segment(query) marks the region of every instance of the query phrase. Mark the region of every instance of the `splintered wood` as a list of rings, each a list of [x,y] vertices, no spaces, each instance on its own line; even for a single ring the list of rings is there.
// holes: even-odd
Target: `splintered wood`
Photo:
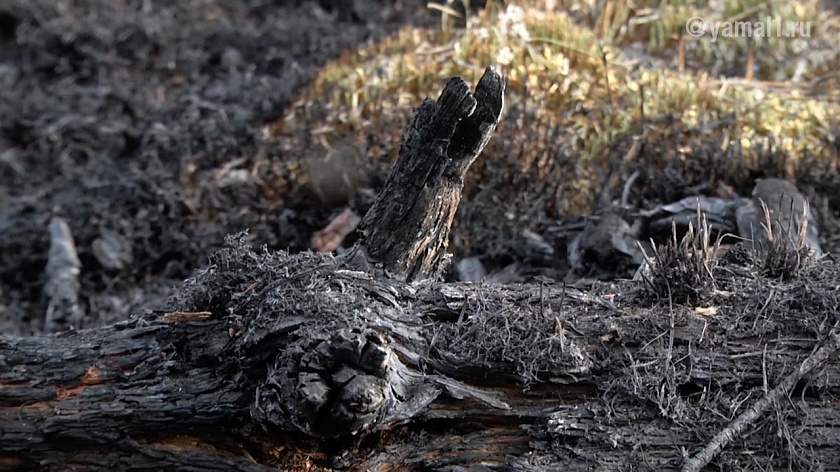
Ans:
[[[451,224],[459,204],[466,171],[488,142],[499,120],[504,104],[505,81],[492,67],[488,67],[477,85],[474,93],[470,93],[469,86],[459,77],[450,79],[437,101],[427,98],[415,112],[403,136],[398,158],[384,188],[361,222],[362,238],[355,250],[366,254],[369,262],[382,266],[392,276],[409,281],[437,277],[444,268]]]

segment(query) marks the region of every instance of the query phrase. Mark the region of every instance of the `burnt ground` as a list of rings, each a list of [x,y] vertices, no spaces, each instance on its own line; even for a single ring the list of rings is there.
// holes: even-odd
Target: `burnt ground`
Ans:
[[[46,266],[50,243],[47,228],[53,216],[67,220],[81,262],[79,302],[86,315],[82,327],[107,323],[161,304],[224,243],[224,236],[249,229],[248,243],[299,252],[310,248],[313,236],[347,206],[347,191],[334,181],[335,163],[313,193],[313,172],[304,165],[308,155],[320,152],[311,128],[323,126],[330,104],[309,107],[297,123],[288,123],[288,110],[322,65],[404,26],[431,26],[440,20],[421,0],[251,1],[205,0],[164,7],[150,0],[83,0],[75,2],[0,0],[0,333],[29,334],[44,330]],[[564,186],[573,172],[591,172],[579,164],[579,156],[564,150],[569,133],[533,120],[526,105],[511,99],[496,135],[507,133],[517,139],[494,139],[470,170],[449,247],[457,257],[479,257],[501,282],[545,274],[560,280],[568,272],[567,245],[585,226],[585,216],[567,216],[569,208],[587,208],[594,213],[620,199],[629,175],[641,173],[629,197],[634,208],[649,208],[692,195],[748,195],[756,178],[785,175],[786,158],[770,148],[758,162],[747,164],[733,147],[721,154],[721,138],[679,128],[667,116],[652,124],[662,133],[620,135],[608,151],[609,158],[592,177],[592,187],[602,189],[594,201],[578,189]],[[367,159],[342,163],[365,186],[349,203],[358,215],[363,214],[388,172],[397,138],[412,110],[405,109],[390,131],[366,132]],[[840,244],[836,221],[826,217],[839,212],[837,167],[810,171],[807,163],[795,174],[821,219],[823,248],[832,253]],[[548,157],[526,165],[514,158],[542,141],[550,142]],[[629,270],[608,259],[598,275],[626,277]],[[641,138],[644,150],[633,162],[623,162]],[[679,157],[686,146],[695,159]],[[536,139],[528,130],[546,131]]]
[[[150,0],[79,0],[75,2],[0,0],[0,333],[29,335],[44,330],[46,266],[50,247],[48,225],[56,215],[68,222],[80,259],[80,307],[88,314],[82,326],[101,325],[161,304],[181,288],[176,307],[238,317],[240,295],[263,296],[252,287],[294,277],[321,255],[265,256],[251,246],[301,251],[309,248],[313,231],[323,227],[342,205],[330,204],[331,196],[296,189],[300,159],[314,143],[289,145],[287,136],[269,129],[323,63],[397,28],[437,21],[422,2],[331,1],[201,0],[162,7]],[[580,322],[602,354],[613,339],[644,352],[632,382],[614,373],[627,367],[623,359],[600,358],[610,382],[596,387],[625,394],[634,429],[642,417],[633,408],[655,406],[652,421],[665,432],[661,449],[673,454],[675,423],[684,431],[684,444],[705,442],[745,400],[738,394],[710,395],[690,378],[729,378],[734,390],[766,392],[767,376],[777,379],[812,353],[811,340],[827,336],[837,315],[837,264],[797,266],[783,277],[789,259],[756,261],[750,253],[728,252],[714,272],[704,272],[708,247],[699,240],[685,240],[691,251],[661,250],[662,266],[643,290],[619,283],[601,297],[604,322],[586,324],[587,317],[599,313],[587,303],[561,315]],[[577,189],[542,191],[533,184],[541,173],[555,174],[542,182],[562,181],[578,156],[562,154],[562,137],[548,136],[558,146],[555,163],[516,174],[517,162],[491,158],[524,149],[532,136],[516,133],[523,143],[495,140],[470,172],[486,176],[482,186],[470,179],[453,230],[453,251],[459,256],[478,256],[499,267],[519,262],[521,272],[563,274],[564,245],[584,223],[558,224],[557,200],[534,195],[573,195]],[[698,193],[748,195],[755,178],[782,175],[787,163],[770,148],[759,162],[742,165],[736,150],[722,155],[719,141],[665,126],[664,136],[650,136],[637,162],[605,165],[594,186],[605,183],[595,209],[619,198],[628,174],[648,169],[630,197],[636,207],[647,208]],[[470,361],[510,363],[526,384],[549,364],[563,362],[536,349],[557,332],[557,319],[535,319],[529,306],[500,314],[495,307],[512,299],[537,299],[534,293],[523,298],[514,285],[495,302],[474,304],[464,323],[447,311],[425,310],[448,320],[439,342]],[[781,467],[818,468],[814,445],[823,446],[837,393],[832,384],[815,381],[791,394],[821,408],[793,412],[795,402],[783,402],[744,443],[743,449],[765,451]],[[575,443],[574,457],[562,457],[563,466],[577,458],[589,468],[608,451],[626,461],[612,431],[592,427],[593,435],[543,428],[532,437],[515,416],[511,427],[536,465],[557,452],[531,449]],[[825,215],[839,212],[837,167],[796,173],[822,219],[822,246],[830,253],[838,249],[838,225],[829,226]],[[476,453],[465,447],[462,431],[454,427],[457,447],[441,447],[422,430],[416,436],[420,458],[464,451],[486,460],[488,440],[472,434]],[[688,361],[700,338],[711,356],[724,351],[729,338],[739,355],[715,370],[694,370]],[[794,345],[789,352],[776,348],[747,374],[742,349],[751,349],[756,339]],[[640,311],[619,325],[610,301],[623,288],[616,302]],[[637,135],[617,138],[609,156],[627,156]],[[722,457],[730,468],[746,468],[753,457],[736,451]],[[250,230],[243,242],[219,252],[227,234]],[[376,191],[387,168],[384,161],[371,172],[370,188]],[[300,290],[301,305],[319,313],[323,303]],[[342,295],[385,307],[386,301],[346,291]],[[672,159],[675,147],[689,146],[695,159]],[[670,339],[659,334],[676,319],[680,328]],[[512,102],[507,116],[527,115]],[[494,460],[507,460],[512,451],[503,447]],[[533,229],[542,239],[522,235],[521,228]],[[506,201],[520,213],[498,211]],[[322,465],[332,465],[333,457],[315,457]],[[673,304],[689,306],[675,316]],[[213,262],[183,286],[183,280]],[[370,202],[352,203],[359,212]],[[558,395],[545,396],[554,408]],[[510,325],[518,335],[510,345]],[[540,129],[525,118],[523,126]],[[280,304],[294,301],[284,293]]]
[[[82,265],[80,299],[88,327],[123,317],[130,311],[158,304],[195,268],[203,265],[227,234],[249,228],[251,242],[275,248],[305,249],[314,226],[306,204],[291,205],[282,198],[285,186],[276,180],[257,184],[221,174],[227,163],[257,155],[272,163],[288,159],[278,138],[269,137],[262,128],[281,114],[286,104],[324,62],[404,25],[425,25],[435,20],[422,2],[329,1],[213,0],[167,4],[145,0],[87,0],[72,2],[0,0],[0,332],[24,335],[42,330],[45,303],[42,294],[49,242],[47,226],[53,216],[63,217],[70,226]],[[102,247],[111,248],[112,263],[102,256]]]

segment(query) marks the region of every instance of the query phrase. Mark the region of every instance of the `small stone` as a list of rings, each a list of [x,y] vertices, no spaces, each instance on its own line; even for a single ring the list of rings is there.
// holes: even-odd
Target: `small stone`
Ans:
[[[97,260],[104,268],[115,271],[123,269],[133,262],[133,256],[131,244],[128,240],[118,233],[112,230],[107,229],[103,229],[97,239],[92,242],[92,251]]]
[[[230,69],[235,69],[240,66],[244,63],[244,57],[238,49],[231,47],[227,47],[221,54],[220,59],[220,63],[223,68]]]
[[[455,269],[457,280],[464,282],[477,282],[482,280],[488,274],[481,261],[478,257],[468,257],[460,260],[457,264]]]

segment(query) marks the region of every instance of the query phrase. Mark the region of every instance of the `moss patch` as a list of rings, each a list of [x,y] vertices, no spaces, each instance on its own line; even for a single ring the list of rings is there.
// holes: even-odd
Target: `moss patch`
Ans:
[[[700,192],[722,194],[747,191],[756,175],[778,175],[795,178],[801,162],[829,162],[837,159],[838,113],[840,109],[840,53],[831,39],[840,35],[840,14],[820,7],[819,1],[725,1],[715,3],[684,1],[610,1],[597,11],[578,1],[487,2],[485,7],[470,8],[467,1],[433,7],[441,12],[441,26],[429,29],[408,28],[328,64],[273,129],[293,141],[302,131],[325,141],[349,134],[368,145],[368,157],[384,171],[396,155],[401,131],[410,117],[410,109],[456,74],[474,83],[488,63],[497,65],[508,78],[507,108],[493,140],[470,172],[461,218],[494,227],[503,224],[533,226],[543,219],[596,211],[613,200],[632,171],[642,172],[633,202],[639,204],[690,194],[700,182],[713,182]],[[691,37],[686,31],[686,20],[698,16],[713,22],[763,22],[778,18],[784,34],[791,21],[809,22],[808,37],[756,37]],[[481,192],[496,188],[496,202]]]

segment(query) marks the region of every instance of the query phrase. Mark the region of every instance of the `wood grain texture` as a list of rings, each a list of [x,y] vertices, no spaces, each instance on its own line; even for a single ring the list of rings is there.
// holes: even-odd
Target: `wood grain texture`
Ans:
[[[370,262],[383,267],[392,276],[409,281],[437,277],[444,268],[447,260],[446,252],[451,224],[460,201],[465,172],[484,148],[494,132],[503,108],[505,80],[489,66],[472,94],[463,79],[456,77],[449,81],[437,101],[427,98],[415,112],[402,139],[399,156],[383,189],[361,223],[362,237],[358,249],[363,251]]]

